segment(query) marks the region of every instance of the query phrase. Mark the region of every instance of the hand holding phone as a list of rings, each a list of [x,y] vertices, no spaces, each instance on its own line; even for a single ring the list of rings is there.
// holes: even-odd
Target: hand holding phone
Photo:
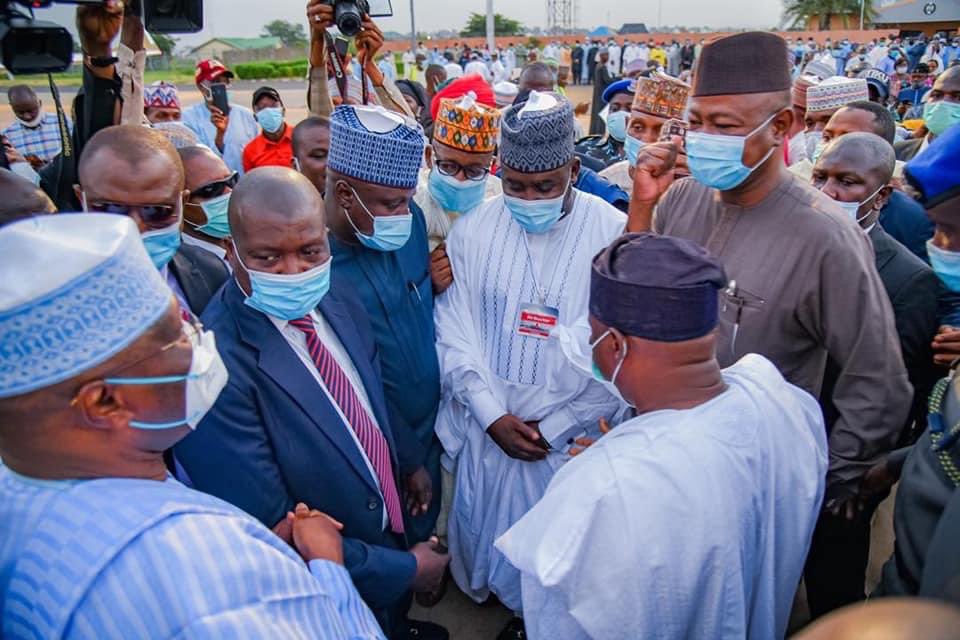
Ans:
[[[230,107],[228,98],[227,85],[223,83],[215,83],[210,85],[211,97],[211,102],[224,116],[228,116],[230,112]]]

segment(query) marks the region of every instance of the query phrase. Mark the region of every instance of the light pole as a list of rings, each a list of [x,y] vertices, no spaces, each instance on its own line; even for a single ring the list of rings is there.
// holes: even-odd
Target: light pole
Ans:
[[[417,49],[417,33],[416,28],[415,17],[414,0],[410,0],[410,10],[411,32],[411,51],[415,53]]]
[[[861,0],[860,5],[860,12],[859,29],[862,31],[864,28],[864,22],[865,4],[865,0]]]
[[[486,36],[488,49],[491,53],[496,50],[495,37],[495,23],[493,5],[493,0],[486,0]]]

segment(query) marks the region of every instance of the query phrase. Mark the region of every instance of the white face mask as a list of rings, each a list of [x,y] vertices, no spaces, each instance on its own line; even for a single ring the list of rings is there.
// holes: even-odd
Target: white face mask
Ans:
[[[44,118],[44,114],[42,111],[38,110],[36,117],[31,120],[27,121],[17,117],[16,118],[21,125],[27,128],[31,128],[31,129],[39,127],[42,123]]]
[[[865,205],[876,197],[886,184],[881,186],[864,200],[859,202],[845,202],[833,199],[845,212],[852,220],[859,224],[869,216],[874,209],[872,208],[861,216],[859,213],[860,208]]]

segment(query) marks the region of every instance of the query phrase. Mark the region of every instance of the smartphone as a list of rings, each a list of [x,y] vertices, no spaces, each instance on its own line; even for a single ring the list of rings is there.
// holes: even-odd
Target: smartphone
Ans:
[[[7,156],[8,150],[12,148],[12,144],[0,133],[0,168],[10,170],[10,165]]]
[[[685,140],[686,135],[689,124],[685,121],[677,119],[670,119],[662,125],[660,136],[658,141],[663,142],[672,140],[674,136],[678,136]]]
[[[225,115],[229,115],[230,111],[229,101],[228,103],[227,85],[222,83],[215,83],[210,85],[212,104]]]

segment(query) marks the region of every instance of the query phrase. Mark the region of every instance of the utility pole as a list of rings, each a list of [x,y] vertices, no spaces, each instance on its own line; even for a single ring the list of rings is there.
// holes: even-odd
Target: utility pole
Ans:
[[[494,15],[493,0],[486,0],[486,36],[488,49],[491,53],[496,51],[495,34],[495,20]]]
[[[411,51],[416,52],[417,48],[417,35],[415,17],[414,0],[410,0],[410,10],[411,32]]]
[[[864,28],[865,1],[866,0],[861,0],[860,5],[860,12],[859,29],[862,31]]]

